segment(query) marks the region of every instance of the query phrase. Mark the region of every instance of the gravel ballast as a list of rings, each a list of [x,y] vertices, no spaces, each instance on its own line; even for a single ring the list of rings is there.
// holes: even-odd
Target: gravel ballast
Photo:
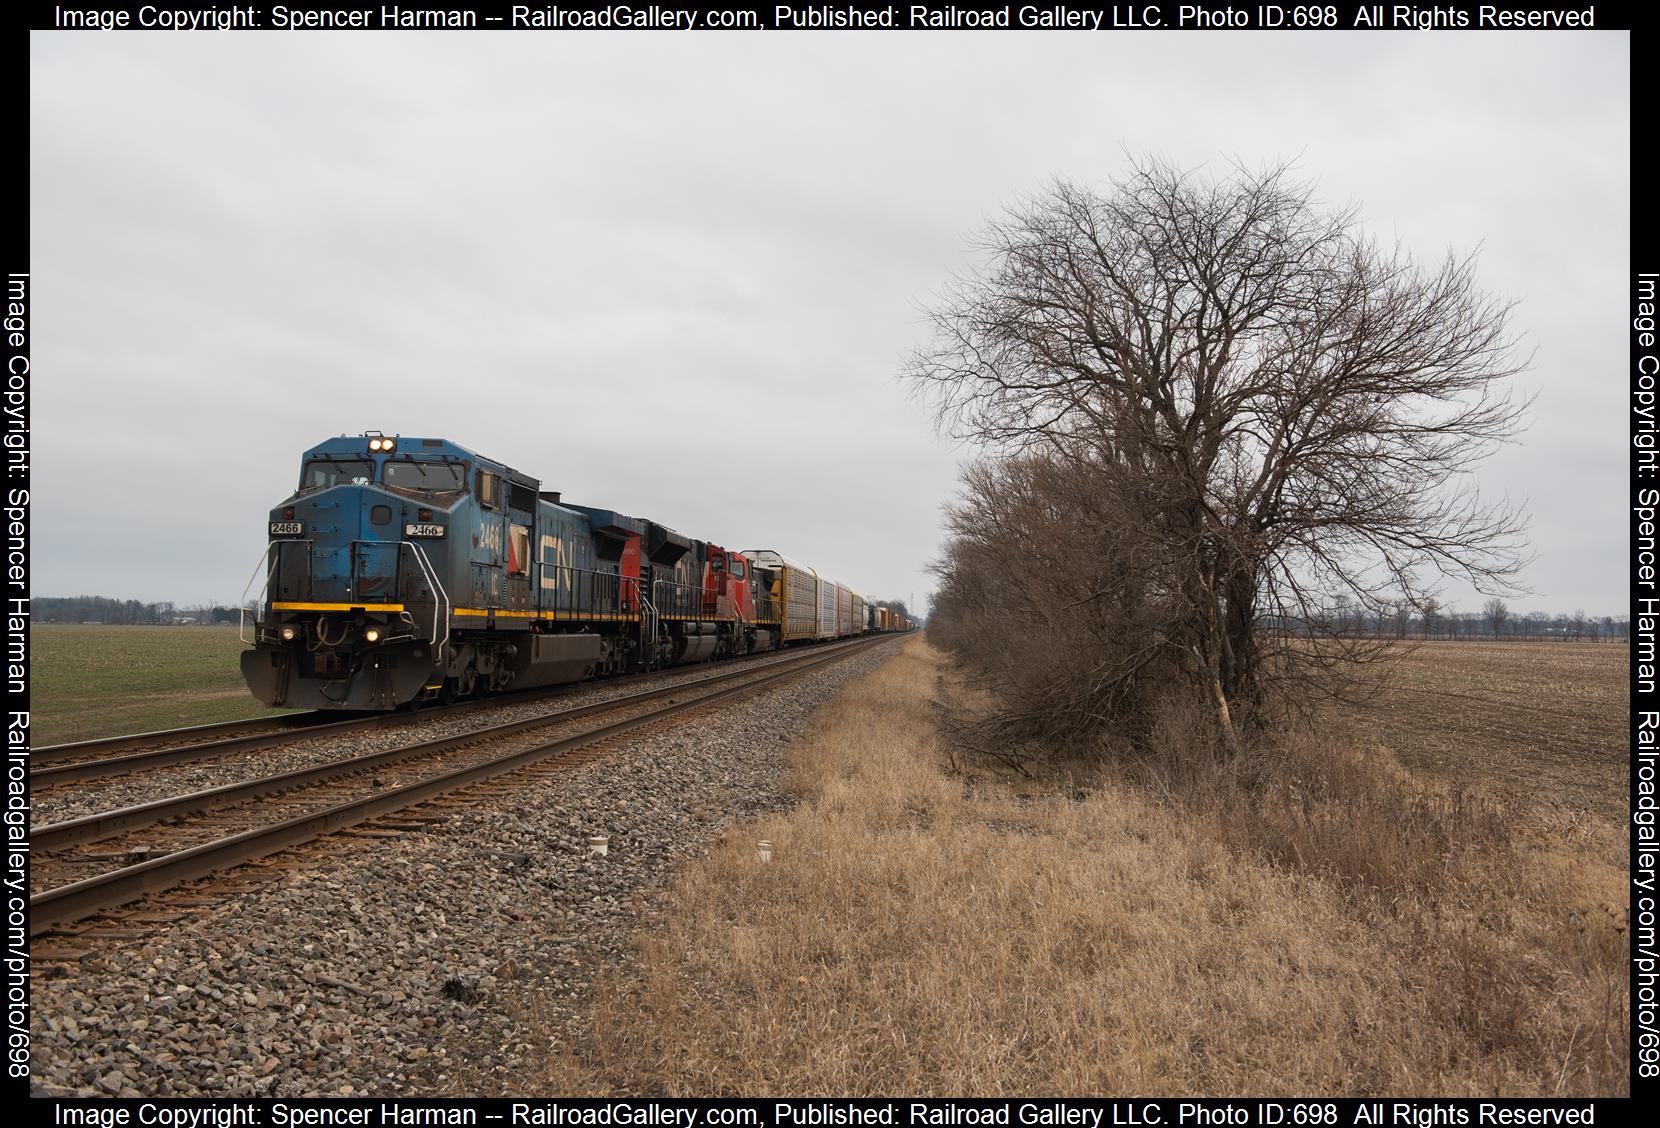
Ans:
[[[341,734],[306,736],[302,730],[281,746],[155,768],[42,790],[31,796],[33,823],[39,826],[216,787],[261,776],[313,766],[424,741],[433,740],[668,687],[695,683],[720,674],[739,671],[759,671],[795,655],[782,654],[750,659],[740,663],[702,664],[624,684],[601,682],[579,686],[554,698],[528,701],[504,697],[495,708],[457,715],[436,712],[408,723]]]
[[[780,787],[787,743],[845,682],[874,668],[895,651],[888,644],[793,678],[782,685],[621,741],[600,758],[555,775],[503,777],[523,783],[428,809],[448,816],[430,829],[391,837],[333,838],[318,864],[285,866],[281,878],[251,892],[230,895],[147,940],[129,941],[81,963],[73,975],[34,980],[34,1084],[36,1093],[132,1096],[520,1094],[578,1013],[594,970],[628,955],[636,912],[683,858],[703,852],[727,824],[789,804]],[[609,836],[609,856],[591,856],[586,841],[594,833]]]

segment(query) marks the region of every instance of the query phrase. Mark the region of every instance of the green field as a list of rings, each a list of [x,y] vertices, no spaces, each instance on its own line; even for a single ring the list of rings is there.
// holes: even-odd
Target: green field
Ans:
[[[239,655],[243,647],[233,626],[119,626],[36,623],[31,630],[31,728],[33,743],[41,745],[223,721],[286,712],[268,709],[252,698],[240,674]]]

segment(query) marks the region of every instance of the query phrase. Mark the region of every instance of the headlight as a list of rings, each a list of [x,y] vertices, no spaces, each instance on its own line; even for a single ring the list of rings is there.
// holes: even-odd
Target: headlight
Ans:
[[[364,637],[367,642],[372,643],[379,641],[382,633],[376,628],[370,628],[365,631]]]
[[[281,629],[280,634],[281,638],[285,641],[291,641],[295,638],[297,633],[295,628],[291,626],[286,626]]]

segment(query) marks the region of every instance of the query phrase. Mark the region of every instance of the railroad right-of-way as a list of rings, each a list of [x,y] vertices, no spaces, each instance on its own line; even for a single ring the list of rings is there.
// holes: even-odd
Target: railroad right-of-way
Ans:
[[[235,887],[209,895],[189,889],[157,895],[145,919],[93,921],[71,941],[89,953],[46,969],[36,985],[36,1078],[42,1092],[117,1094],[312,1094],[516,1091],[523,1070],[580,1024],[586,983],[598,965],[628,957],[632,920],[680,857],[707,849],[728,824],[790,802],[781,782],[787,742],[846,680],[881,664],[896,642],[849,656],[699,712],[694,723],[666,722],[604,743],[604,754],[571,766],[515,772],[393,817],[398,829],[360,827],[209,880]],[[595,835],[609,839],[603,857],[589,850]],[[115,943],[99,943],[100,930],[119,932]]]
[[[34,833],[33,893],[30,903],[30,934],[38,934],[198,877],[226,869],[556,756],[564,760],[602,740],[651,723],[677,718],[880,643],[876,638],[795,653],[775,662],[745,665],[707,676],[695,683],[638,690],[610,701],[579,706],[390,749],[41,826]]]

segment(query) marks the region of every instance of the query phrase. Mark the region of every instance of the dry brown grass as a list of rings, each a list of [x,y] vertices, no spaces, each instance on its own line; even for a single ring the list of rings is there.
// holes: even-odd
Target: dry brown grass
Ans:
[[[937,732],[935,700],[969,705],[921,640],[840,695],[793,750],[800,807],[734,833],[678,881],[633,965],[601,983],[586,1038],[549,1064],[544,1087],[565,1092],[872,1094],[1572,1094],[1625,1092],[1627,1057],[1620,871],[1579,839],[1512,836],[1504,810],[1479,795],[1425,784],[1349,749],[1296,741],[1281,752],[1218,768],[1198,721],[1172,713],[1159,736],[1165,759],[1101,777],[1017,782],[957,774]],[[773,841],[774,861],[760,865],[753,842]]]

